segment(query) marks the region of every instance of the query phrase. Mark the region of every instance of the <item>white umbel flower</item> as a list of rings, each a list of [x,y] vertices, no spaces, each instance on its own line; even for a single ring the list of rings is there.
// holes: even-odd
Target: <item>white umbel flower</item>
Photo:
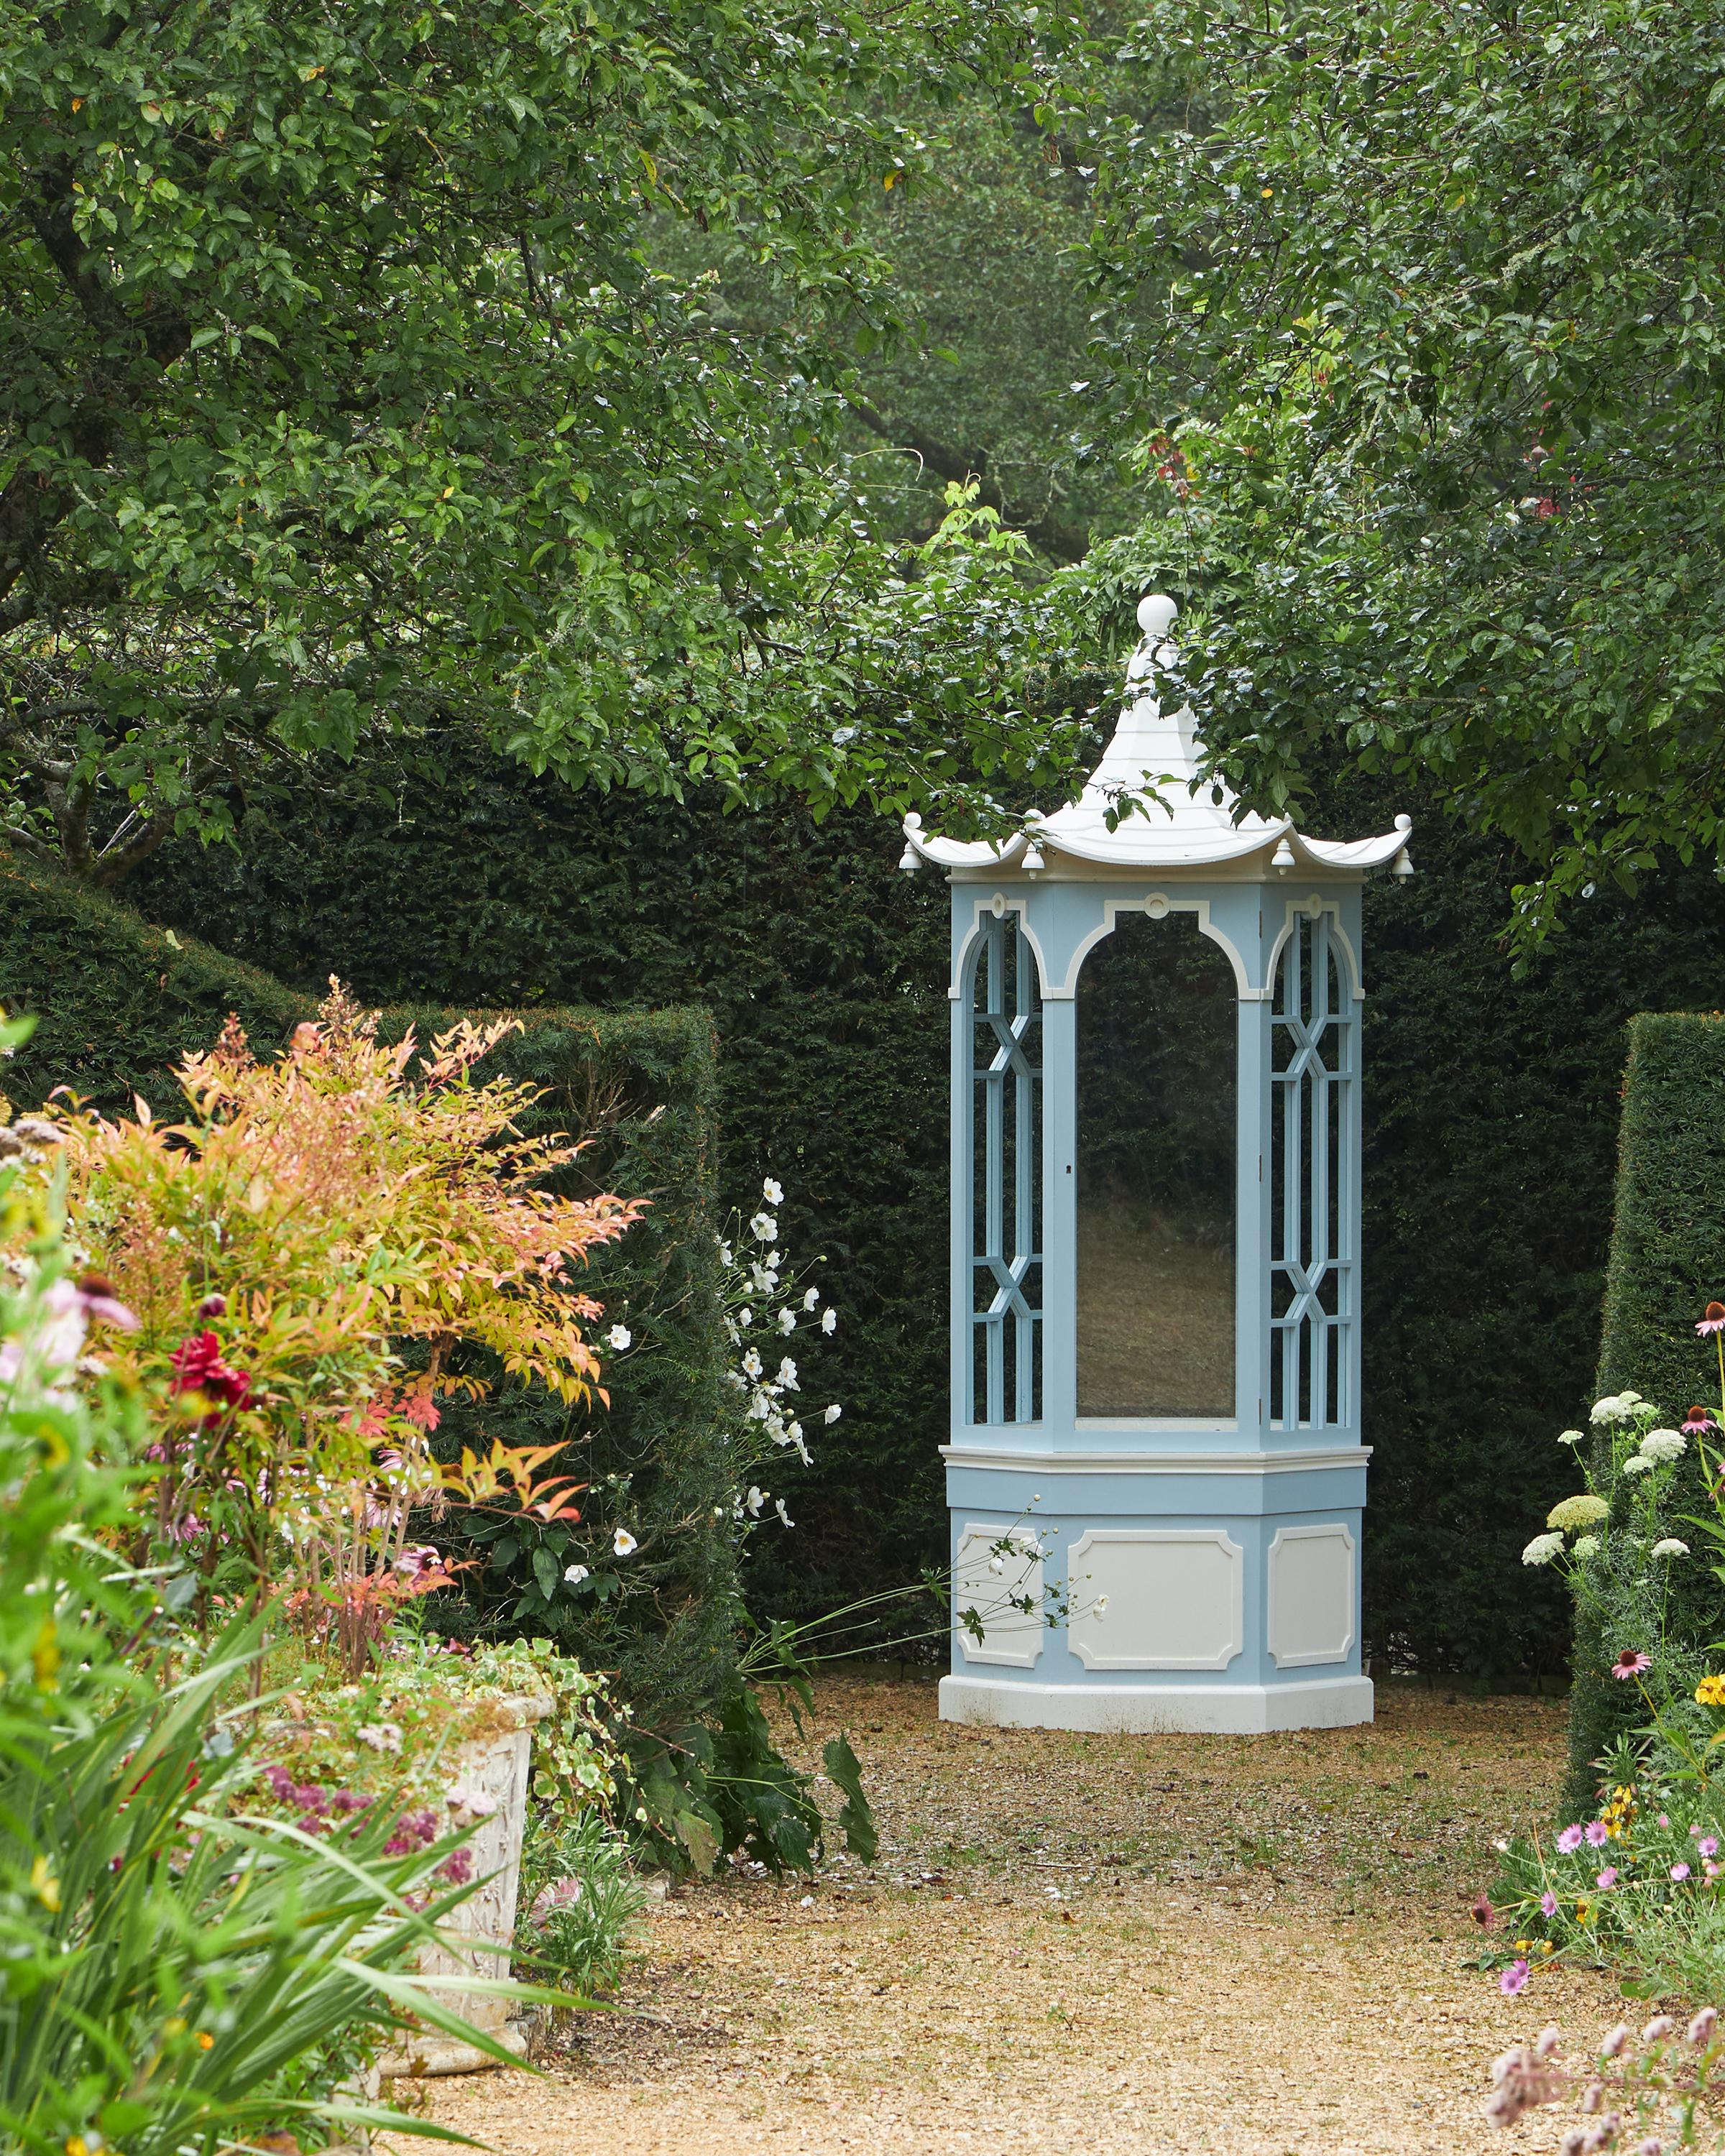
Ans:
[[[1564,1537],[1559,1532],[1545,1532],[1533,1538],[1523,1549],[1522,1559],[1524,1565],[1538,1567],[1550,1563],[1564,1548]]]
[[[1654,1558],[1673,1559],[1687,1556],[1690,1553],[1688,1545],[1680,1539],[1674,1537],[1665,1537],[1655,1544],[1651,1553]]]
[[[1657,1463],[1668,1463],[1681,1456],[1687,1449],[1686,1439],[1681,1432],[1672,1429],[1661,1428],[1650,1430],[1643,1439],[1640,1450],[1641,1455]]]
[[[1653,1471],[1657,1463],[1655,1460],[1637,1453],[1627,1459],[1623,1464],[1621,1471],[1625,1476],[1634,1476]]]
[[[1609,1423],[1631,1419],[1640,1399],[1640,1394],[1626,1391],[1620,1394],[1605,1396],[1596,1401],[1591,1411],[1591,1420],[1596,1423]]]
[[[1567,1445],[1578,1445],[1584,1441],[1584,1435],[1581,1430],[1571,1429],[1560,1433],[1557,1440],[1558,1443]]]

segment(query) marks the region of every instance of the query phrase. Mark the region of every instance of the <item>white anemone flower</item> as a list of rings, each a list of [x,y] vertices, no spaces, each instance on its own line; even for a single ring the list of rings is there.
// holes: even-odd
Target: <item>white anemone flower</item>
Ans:
[[[632,1333],[626,1325],[619,1322],[611,1327],[606,1336],[608,1343],[614,1351],[620,1353],[629,1348],[632,1342]]]
[[[1550,1563],[1564,1548],[1564,1537],[1559,1532],[1547,1532],[1534,1537],[1524,1548],[1522,1559],[1524,1565],[1538,1567]]]
[[[764,1211],[761,1211],[752,1217],[748,1225],[758,1241],[769,1244],[777,1240],[778,1224],[774,1217]]]
[[[780,1498],[774,1501],[776,1512],[782,1524],[788,1528],[795,1525],[788,1514],[784,1500]]]
[[[746,1375],[752,1378],[758,1378],[762,1374],[763,1367],[759,1353],[755,1348],[750,1348],[742,1358],[742,1368]]]
[[[830,1308],[823,1313],[820,1329],[824,1334],[829,1336],[836,1332],[838,1322],[837,1313]]]
[[[819,1291],[815,1287],[811,1286],[806,1290],[803,1298],[803,1307],[805,1312],[812,1312],[817,1306],[820,1300]]]
[[[1651,1553],[1653,1558],[1672,1559],[1687,1556],[1690,1553],[1688,1544],[1676,1537],[1665,1537],[1655,1544]]]
[[[721,1267],[729,1270],[734,1265],[734,1255],[731,1245],[721,1239],[718,1242],[718,1255]]]
[[[779,1311],[778,1322],[782,1334],[788,1336],[797,1328],[797,1313],[791,1308],[788,1306]]]
[[[830,1425],[835,1423],[841,1418],[843,1409],[839,1404],[832,1404],[825,1409],[823,1418],[825,1424]]]
[[[620,1527],[614,1531],[613,1540],[614,1553],[619,1557],[625,1557],[634,1553],[639,1546],[636,1537],[626,1529]]]
[[[798,1367],[793,1358],[787,1356],[782,1359],[776,1373],[776,1382],[782,1389],[791,1390],[799,1389]]]
[[[572,1563],[564,1569],[563,1577],[564,1582],[572,1587],[578,1587],[590,1576],[589,1568],[583,1563]]]
[[[763,1181],[762,1193],[763,1198],[768,1204],[776,1208],[783,1203],[783,1192],[781,1184],[774,1178],[769,1176]]]

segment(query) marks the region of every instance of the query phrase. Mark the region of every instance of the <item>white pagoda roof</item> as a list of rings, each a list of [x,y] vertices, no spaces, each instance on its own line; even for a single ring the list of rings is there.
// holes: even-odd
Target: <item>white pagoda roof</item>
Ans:
[[[1108,747],[1077,800],[1046,816],[1033,812],[1024,830],[1000,842],[963,842],[927,834],[915,813],[905,818],[904,869],[927,863],[952,870],[1014,869],[1032,874],[1056,866],[1059,859],[1117,869],[1188,870],[1234,865],[1237,874],[1286,874],[1296,869],[1361,873],[1394,861],[1398,875],[1412,872],[1406,846],[1412,819],[1401,815],[1388,834],[1338,843],[1307,838],[1290,819],[1239,814],[1237,797],[1215,780],[1199,782],[1200,752],[1189,705],[1165,716],[1151,685],[1154,668],[1171,669],[1178,655],[1168,636],[1178,608],[1173,598],[1153,593],[1137,609],[1142,636],[1127,670],[1127,701]],[[1122,814],[1111,830],[1107,819],[1126,795],[1143,796],[1144,807]]]

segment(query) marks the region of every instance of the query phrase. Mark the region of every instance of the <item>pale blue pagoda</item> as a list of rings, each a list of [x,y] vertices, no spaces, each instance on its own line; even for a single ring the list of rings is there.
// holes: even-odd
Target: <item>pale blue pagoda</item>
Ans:
[[[1361,1662],[1359,1572],[1366,1471],[1359,1399],[1361,881],[1376,868],[1410,874],[1405,816],[1384,836],[1335,844],[1250,814],[1200,771],[1190,709],[1163,715],[1153,684],[1176,671],[1173,600],[1145,598],[1122,720],[1081,798],[999,845],[947,841],[906,819],[904,866],[944,868],[952,896],[952,1428],[946,1458],[956,1609],[952,1670],[940,1690],[946,1719],[1063,1727],[1250,1732],[1369,1721],[1373,1689]],[[1147,812],[1111,816],[1127,794],[1152,798]]]

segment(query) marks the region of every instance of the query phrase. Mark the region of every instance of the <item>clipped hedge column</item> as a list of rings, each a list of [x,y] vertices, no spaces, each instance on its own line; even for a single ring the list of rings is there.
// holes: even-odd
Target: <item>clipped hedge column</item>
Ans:
[[[1725,1016],[1656,1013],[1630,1020],[1612,1235],[1606,1282],[1598,1391],[1602,1396],[1632,1389],[1658,1405],[1662,1422],[1679,1423],[1691,1403],[1717,1401],[1715,1358],[1697,1339],[1694,1325],[1707,1304],[1725,1288]],[[1636,1687],[1611,1679],[1608,1667],[1620,1648],[1648,1643],[1607,1636],[1611,1615],[1578,1605],[1570,1718],[1570,1760],[1564,1804],[1572,1815],[1591,1810],[1597,1787],[1594,1761],[1614,1740],[1645,1721],[1645,1707]],[[1725,1633],[1725,1604],[1711,1573],[1696,1561],[1673,1568],[1668,1622],[1671,1633],[1687,1645],[1703,1647]],[[1699,1471],[1692,1453],[1673,1480],[1666,1502],[1674,1532],[1703,1500]]]

